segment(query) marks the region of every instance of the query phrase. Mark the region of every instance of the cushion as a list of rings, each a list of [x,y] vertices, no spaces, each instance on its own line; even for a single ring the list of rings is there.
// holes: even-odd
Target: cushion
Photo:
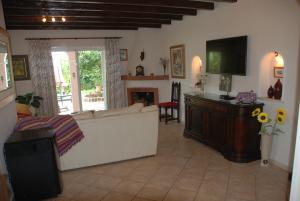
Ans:
[[[143,103],[136,103],[128,107],[114,109],[108,110],[97,111],[94,113],[94,117],[97,118],[101,118],[111,116],[126,114],[140,112],[143,107],[144,107]]]
[[[164,103],[159,103],[159,106],[162,107],[177,107],[178,105],[178,103],[176,102],[162,102]]]
[[[94,111],[83,111],[85,112],[80,112],[73,114],[72,114],[74,119],[77,120],[93,119],[94,117]]]
[[[157,111],[158,109],[157,105],[150,105],[152,106],[147,106],[143,108],[142,108],[141,112],[148,112]]]
[[[111,110],[110,110],[106,113],[101,116],[104,117],[105,117],[117,115],[128,114],[133,113],[140,112],[144,105],[142,104],[144,103],[136,103],[132,105],[131,106],[117,109]]]

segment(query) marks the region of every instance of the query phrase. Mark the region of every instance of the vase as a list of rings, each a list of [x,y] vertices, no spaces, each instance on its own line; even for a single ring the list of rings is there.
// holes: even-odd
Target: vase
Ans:
[[[18,113],[28,114],[31,115],[30,106],[30,105],[23,104],[17,103],[16,104],[16,109]]]
[[[164,71],[164,75],[166,75],[166,66],[164,65],[163,67]]]
[[[30,106],[29,110],[30,110],[32,116],[35,117],[37,116],[37,113],[36,108],[35,108],[31,106]]]
[[[268,98],[273,98],[274,94],[274,88],[271,86],[270,86],[267,92]]]
[[[268,134],[261,134],[261,166],[267,167],[268,165],[269,167],[270,153],[271,155],[272,141],[273,136]]]
[[[280,100],[282,96],[282,84],[280,80],[281,79],[278,79],[274,86],[274,97],[275,99]]]

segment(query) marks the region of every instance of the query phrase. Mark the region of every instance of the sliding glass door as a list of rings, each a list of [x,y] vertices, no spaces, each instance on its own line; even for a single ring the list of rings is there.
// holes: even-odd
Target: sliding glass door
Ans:
[[[104,99],[105,95],[105,87],[103,87],[103,52],[99,50],[81,50],[79,51],[58,51],[52,52],[53,61],[56,83],[56,88],[60,113],[63,114],[69,114],[75,112],[90,110],[102,110],[106,108]]]

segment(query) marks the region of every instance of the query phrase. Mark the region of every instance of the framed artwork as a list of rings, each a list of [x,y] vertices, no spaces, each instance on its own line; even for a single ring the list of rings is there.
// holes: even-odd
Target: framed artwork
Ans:
[[[283,77],[284,73],[284,68],[282,67],[274,67],[274,77],[277,78],[283,78],[284,76]]]
[[[170,49],[170,58],[171,74],[172,78],[177,78],[184,79],[185,77],[185,46],[183,45],[177,45],[175,46],[171,46]]]
[[[18,81],[19,80],[30,80],[30,74],[28,60],[28,56],[26,55],[13,55],[12,58],[12,63],[14,75],[14,80]]]
[[[128,49],[120,49],[120,61],[128,61]]]

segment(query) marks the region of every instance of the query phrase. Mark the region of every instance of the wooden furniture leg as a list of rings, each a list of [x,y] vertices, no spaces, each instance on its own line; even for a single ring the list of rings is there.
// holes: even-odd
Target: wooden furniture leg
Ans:
[[[168,108],[166,106],[165,109],[165,124],[169,123],[168,122],[168,114],[167,111],[168,113]]]
[[[4,176],[0,174],[0,200],[3,201],[9,201],[9,192],[8,194],[9,190],[8,192],[7,182]]]

